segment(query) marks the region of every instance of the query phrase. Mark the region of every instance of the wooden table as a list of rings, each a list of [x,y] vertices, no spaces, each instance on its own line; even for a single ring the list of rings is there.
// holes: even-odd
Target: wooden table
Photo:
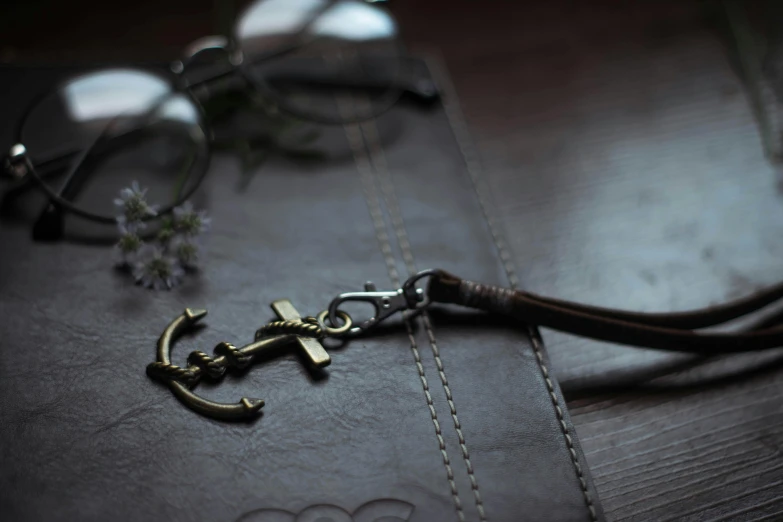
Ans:
[[[476,140],[524,286],[541,294],[600,305],[646,311],[686,310],[744,295],[783,278],[783,188],[778,168],[765,158],[759,131],[746,90],[732,63],[719,3],[679,2],[550,2],[532,6],[524,3],[451,1],[394,5],[412,46],[438,47],[444,56]],[[705,361],[594,342],[544,330],[544,336],[609,520],[783,520],[783,357],[780,352]]]

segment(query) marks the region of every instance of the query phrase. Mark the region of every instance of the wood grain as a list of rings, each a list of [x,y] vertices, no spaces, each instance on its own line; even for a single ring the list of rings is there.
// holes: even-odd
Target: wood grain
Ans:
[[[783,217],[779,170],[764,157],[758,127],[743,85],[733,65],[718,3],[549,2],[545,5],[455,2],[395,6],[412,43],[439,47],[445,57],[481,152],[500,215],[525,286],[539,293],[599,305],[649,311],[684,310],[742,295],[783,278]],[[609,345],[543,331],[553,365],[560,381],[609,520],[783,520],[783,409],[782,354],[776,353],[704,360]]]

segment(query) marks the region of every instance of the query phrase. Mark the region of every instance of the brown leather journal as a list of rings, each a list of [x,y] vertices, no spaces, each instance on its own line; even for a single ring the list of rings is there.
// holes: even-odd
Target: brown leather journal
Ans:
[[[236,188],[240,176],[236,159],[218,155],[195,201],[214,217],[207,258],[200,273],[169,293],[144,290],[113,269],[109,248],[67,241],[54,244],[32,243],[28,225],[4,224],[0,230],[0,308],[3,318],[0,357],[0,512],[4,520],[152,520],[362,522],[484,520],[598,521],[604,518],[561,393],[537,330],[469,311],[441,307],[404,321],[392,319],[366,336],[328,347],[333,363],[323,371],[309,370],[292,350],[213,385],[199,384],[198,394],[230,403],[243,396],[265,398],[262,416],[249,422],[227,423],[202,417],[180,404],[165,386],[151,380],[143,370],[155,357],[155,342],[167,323],[189,306],[209,309],[206,326],[179,340],[172,355],[175,363],[197,348],[208,352],[221,340],[243,345],[273,315],[269,303],[287,297],[302,314],[317,314],[340,292],[359,290],[367,279],[392,290],[416,270],[437,267],[492,284],[516,285],[514,264],[491,217],[491,202],[446,78],[438,74],[444,103],[428,109],[401,105],[372,123],[323,130],[319,141],[329,152],[326,160],[304,164],[275,157],[260,168],[243,191]]]

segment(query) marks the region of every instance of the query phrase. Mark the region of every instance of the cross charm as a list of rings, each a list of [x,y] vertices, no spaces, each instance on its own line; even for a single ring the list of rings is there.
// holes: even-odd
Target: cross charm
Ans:
[[[319,368],[325,367],[329,365],[331,360],[329,355],[317,339],[310,337],[297,336],[296,339],[298,345],[305,353],[310,362],[314,367]],[[271,306],[278,317],[282,320],[301,322],[301,317],[289,299],[282,299],[273,302]]]

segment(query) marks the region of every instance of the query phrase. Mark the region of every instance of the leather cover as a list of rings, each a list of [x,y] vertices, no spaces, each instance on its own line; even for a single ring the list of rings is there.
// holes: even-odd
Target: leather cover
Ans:
[[[196,348],[209,352],[221,340],[243,345],[260,325],[273,317],[269,303],[287,297],[302,314],[316,314],[338,293],[359,290],[366,279],[391,290],[413,270],[437,266],[477,281],[508,285],[515,277],[499,231],[488,225],[481,206],[489,207],[475,160],[460,153],[470,151],[458,115],[453,95],[446,89],[446,109],[400,106],[369,125],[325,129],[320,140],[331,145],[329,160],[304,164],[274,158],[260,168],[245,191],[236,190],[239,168],[232,157],[217,157],[195,201],[214,217],[203,270],[171,292],[154,292],[135,286],[127,275],[113,269],[110,248],[67,241],[52,244],[32,243],[28,223],[2,225],[0,269],[0,511],[4,520],[152,520],[361,522],[475,520],[595,521],[604,518],[560,391],[537,332],[468,311],[440,307],[405,324],[396,319],[367,336],[329,347],[333,363],[323,372],[308,371],[294,352],[260,364],[215,385],[199,384],[198,394],[231,403],[246,395],[266,399],[262,417],[247,423],[226,423],[201,417],[179,403],[166,387],[149,379],[143,370],[154,358],[156,340],[167,324],[187,306],[208,308],[207,327],[182,338],[172,353],[175,364]],[[21,74],[6,70],[3,74],[19,90]]]

